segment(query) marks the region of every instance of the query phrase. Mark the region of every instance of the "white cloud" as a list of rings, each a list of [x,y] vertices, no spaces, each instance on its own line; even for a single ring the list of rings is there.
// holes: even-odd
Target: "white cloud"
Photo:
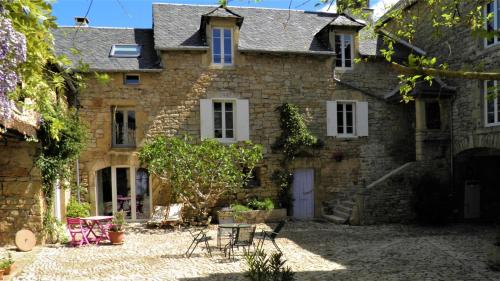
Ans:
[[[373,5],[372,9],[374,9],[374,19],[376,20],[379,18],[386,12],[396,3],[400,0],[380,0],[374,5]]]

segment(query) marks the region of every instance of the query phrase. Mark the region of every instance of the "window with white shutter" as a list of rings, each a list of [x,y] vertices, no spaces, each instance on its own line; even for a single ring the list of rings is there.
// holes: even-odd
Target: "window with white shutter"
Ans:
[[[201,99],[200,102],[200,115],[201,139],[212,138],[225,142],[244,141],[249,139],[249,111],[248,100]]]
[[[333,136],[341,138],[346,138],[364,136],[368,136],[368,102],[352,101],[327,101],[327,136]]]

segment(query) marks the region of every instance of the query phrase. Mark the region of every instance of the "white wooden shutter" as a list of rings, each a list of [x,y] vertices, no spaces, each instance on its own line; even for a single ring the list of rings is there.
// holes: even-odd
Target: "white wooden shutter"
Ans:
[[[357,136],[368,136],[368,130],[369,132],[368,125],[368,102],[363,102],[360,101],[356,102],[356,126]]]
[[[335,101],[327,101],[327,136],[336,136],[338,135],[337,130],[337,102]]]
[[[214,129],[213,108],[212,101],[209,99],[200,99],[200,133],[201,139],[212,138],[214,137]]]
[[[249,102],[248,100],[238,99],[236,102],[236,139],[239,141],[245,141],[250,139],[249,136]]]

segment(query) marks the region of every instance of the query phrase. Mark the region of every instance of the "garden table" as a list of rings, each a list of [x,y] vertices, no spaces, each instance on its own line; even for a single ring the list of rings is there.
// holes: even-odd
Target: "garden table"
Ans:
[[[253,225],[241,223],[228,223],[226,224],[219,224],[218,228],[217,237],[217,247],[220,249],[222,249],[221,240],[222,236],[222,232],[225,230],[231,230],[231,234],[230,234],[229,238],[232,239],[239,228],[249,228]]]
[[[108,230],[113,219],[113,216],[93,216],[89,217],[81,218],[85,222],[89,229],[89,231],[87,237],[89,241],[91,241],[90,233],[94,236],[95,240],[91,240],[93,241],[97,244],[102,240],[109,240]],[[99,235],[95,232],[98,231]]]

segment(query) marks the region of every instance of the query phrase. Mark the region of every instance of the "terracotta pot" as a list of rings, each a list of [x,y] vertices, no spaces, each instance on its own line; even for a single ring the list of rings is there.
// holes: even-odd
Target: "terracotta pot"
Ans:
[[[109,231],[109,235],[111,243],[116,245],[121,244],[123,244],[125,238],[125,234],[123,231],[117,232],[113,231]]]
[[[15,263],[11,264],[6,270],[5,268],[4,275],[8,275],[12,273],[15,269],[16,268],[16,264]]]
[[[3,280],[4,270],[5,269],[0,269],[0,281]]]

